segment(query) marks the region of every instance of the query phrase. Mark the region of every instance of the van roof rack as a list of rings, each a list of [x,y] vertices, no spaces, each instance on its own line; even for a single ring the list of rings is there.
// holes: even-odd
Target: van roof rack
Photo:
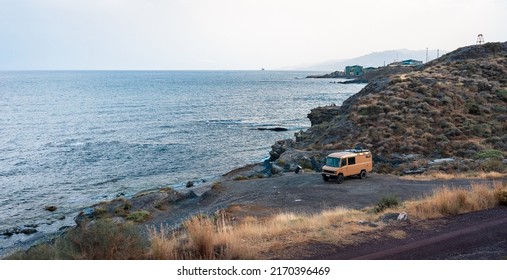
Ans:
[[[348,152],[359,153],[364,152],[369,152],[369,150],[367,149],[350,149],[345,151]]]

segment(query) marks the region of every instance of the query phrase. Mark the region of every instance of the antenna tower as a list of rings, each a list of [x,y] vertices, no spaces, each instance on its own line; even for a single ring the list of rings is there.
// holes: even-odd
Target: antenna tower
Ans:
[[[483,34],[478,34],[476,44],[479,45],[483,44],[484,42]]]

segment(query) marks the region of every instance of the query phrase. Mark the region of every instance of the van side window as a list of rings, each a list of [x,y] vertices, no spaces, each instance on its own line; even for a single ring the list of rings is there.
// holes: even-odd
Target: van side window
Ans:
[[[345,158],[341,159],[341,165],[342,167],[347,165],[347,159],[343,159]]]
[[[352,158],[348,158],[348,164],[351,165],[355,164],[355,157],[350,157]]]

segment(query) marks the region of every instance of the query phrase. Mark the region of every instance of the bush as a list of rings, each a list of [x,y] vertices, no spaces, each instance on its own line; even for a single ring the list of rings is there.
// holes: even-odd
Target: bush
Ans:
[[[379,213],[389,208],[392,208],[397,206],[400,205],[400,201],[396,196],[392,195],[386,195],[388,196],[383,196],[380,200],[376,205],[374,209],[375,213]]]
[[[136,211],[131,213],[127,216],[127,220],[134,221],[132,222],[140,223],[145,221],[149,219],[151,215],[150,212],[143,210],[139,210],[141,211]]]
[[[87,224],[85,223],[78,227],[70,230],[60,238],[58,238],[51,243],[44,243],[33,247],[27,251],[18,253],[8,257],[11,259],[25,259],[29,260],[38,259],[43,259],[47,260],[51,259],[97,260],[113,260],[144,259],[147,253],[148,245],[147,240],[142,237],[139,230],[132,223],[118,224],[109,219],[103,219]]]
[[[491,150],[486,150],[476,153],[475,157],[478,159],[488,159],[492,158],[499,159],[503,159],[504,156],[502,151],[497,150],[493,149],[489,149]]]

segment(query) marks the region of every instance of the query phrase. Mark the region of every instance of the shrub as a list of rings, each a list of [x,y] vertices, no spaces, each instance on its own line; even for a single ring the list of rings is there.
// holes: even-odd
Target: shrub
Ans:
[[[502,159],[503,157],[503,152],[498,150],[492,149],[488,150],[486,150],[476,153],[475,157],[478,159],[487,159],[491,158]]]
[[[223,191],[224,189],[224,188],[221,183],[222,182],[214,182],[212,185],[211,189],[215,191]]]
[[[127,220],[134,221],[132,222],[140,223],[145,221],[149,219],[151,215],[150,212],[143,210],[139,210],[141,211],[136,211],[131,213],[127,216]]]
[[[359,109],[358,113],[362,115],[370,116],[374,116],[379,114],[384,111],[383,110],[380,106],[374,105],[369,105],[371,106],[364,107]]]
[[[140,231],[131,223],[119,224],[115,223],[110,219],[102,219],[88,224],[84,223],[79,227],[71,229],[61,237],[50,243],[44,243],[31,248],[25,252],[18,253],[10,257],[13,259],[63,259],[86,260],[111,260],[144,259],[147,253],[147,240],[142,237]]]
[[[383,196],[380,200],[376,205],[374,209],[375,213],[379,213],[389,208],[392,208],[397,206],[400,205],[400,201],[396,196],[392,195],[386,195],[388,196]]]

